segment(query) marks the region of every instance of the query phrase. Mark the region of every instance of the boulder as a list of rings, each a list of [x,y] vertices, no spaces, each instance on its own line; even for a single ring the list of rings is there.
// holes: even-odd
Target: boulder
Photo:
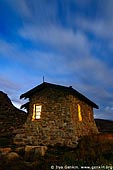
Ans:
[[[15,152],[9,152],[6,156],[7,160],[9,160],[10,161],[19,159],[19,155]]]
[[[38,160],[36,159],[40,156],[44,156],[47,150],[47,146],[32,146],[26,145],[25,150],[25,160],[31,161],[34,160]]]
[[[15,150],[15,152],[16,152],[21,156],[23,156],[25,153],[25,147],[23,146],[19,147],[18,146]]]
[[[0,148],[0,155],[3,156],[7,155],[10,151],[11,153],[11,148],[9,147],[5,148]]]

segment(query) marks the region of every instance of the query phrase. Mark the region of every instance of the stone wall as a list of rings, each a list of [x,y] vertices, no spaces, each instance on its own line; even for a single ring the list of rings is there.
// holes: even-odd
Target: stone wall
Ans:
[[[17,133],[18,133],[14,139],[14,143],[18,144],[45,145],[53,145],[58,144],[70,146],[76,146],[79,137],[85,135],[89,135],[93,133],[98,133],[98,131],[94,121],[93,115],[93,111],[92,107],[81,101],[77,98],[72,95],[68,94],[68,92],[62,92],[56,89],[47,88],[39,92],[30,98],[29,113],[26,123],[25,123],[23,128],[18,130]],[[42,106],[41,114],[41,118],[37,120],[32,121],[33,107],[34,104],[38,104]],[[83,119],[83,121],[79,121],[78,116],[78,111],[77,104],[80,104],[81,108],[81,112]]]

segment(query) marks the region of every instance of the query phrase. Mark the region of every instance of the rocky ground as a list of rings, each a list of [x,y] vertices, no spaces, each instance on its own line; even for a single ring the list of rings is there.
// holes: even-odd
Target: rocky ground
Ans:
[[[26,113],[16,108],[12,105],[11,101],[6,94],[0,91],[0,170],[22,170],[23,168],[27,170],[37,170],[41,169],[45,170],[54,169],[113,169],[113,122],[111,121],[106,120],[98,119],[95,120],[98,128],[101,133],[98,135],[91,136],[85,137],[79,140],[79,145],[75,148],[71,148],[63,146],[51,146],[43,147],[21,146],[19,147],[12,144],[12,139],[15,134],[12,133],[14,129],[18,128],[19,127],[25,122],[27,116]]]
[[[39,170],[44,169],[42,170],[61,169],[97,169],[95,170],[104,169],[113,169],[113,138],[108,140],[105,136],[103,137],[95,136],[91,136],[89,137],[85,137],[79,141],[77,148],[71,148],[63,146],[46,146],[48,147],[43,150],[43,153],[40,148],[35,149],[30,146],[20,147],[19,148],[13,147],[2,148],[2,150],[0,150],[0,170],[22,170],[23,168],[27,170]],[[27,149],[24,148],[27,147]],[[105,139],[107,140],[102,140]]]

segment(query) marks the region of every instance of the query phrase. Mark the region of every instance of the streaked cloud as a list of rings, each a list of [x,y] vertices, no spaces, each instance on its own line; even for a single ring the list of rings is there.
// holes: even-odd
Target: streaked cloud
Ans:
[[[13,24],[13,31],[9,37],[2,35],[3,29],[0,33],[0,46],[1,68],[0,72],[1,76],[0,87],[12,96],[13,101],[20,102],[17,98],[21,93],[40,83],[44,74],[45,76],[45,80],[55,83],[66,85],[74,85],[72,86],[99,104],[100,110],[95,112],[96,117],[113,119],[113,112],[112,114],[113,102],[112,88],[113,80],[113,60],[112,56],[113,50],[113,11],[112,9],[113,5],[113,0],[94,0],[96,1],[88,0],[82,0],[78,1],[72,0],[68,1],[56,0],[53,1],[49,0],[35,1],[37,0],[21,0],[23,1],[15,0],[2,0],[2,2],[8,6],[19,19],[19,24]],[[6,18],[5,17],[4,21],[7,26]],[[14,17],[9,15],[10,19]],[[16,95],[15,94],[16,89],[18,91]]]

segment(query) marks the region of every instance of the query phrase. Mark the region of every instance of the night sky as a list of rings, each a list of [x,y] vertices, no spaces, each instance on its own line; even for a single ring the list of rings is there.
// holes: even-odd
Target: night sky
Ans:
[[[0,0],[0,90],[8,94],[14,105],[18,107],[26,101],[20,100],[18,96],[43,82],[43,75],[46,82],[67,86],[71,86],[86,96],[98,105],[100,110],[94,109],[95,114],[95,118],[101,118],[113,120],[113,0]]]

